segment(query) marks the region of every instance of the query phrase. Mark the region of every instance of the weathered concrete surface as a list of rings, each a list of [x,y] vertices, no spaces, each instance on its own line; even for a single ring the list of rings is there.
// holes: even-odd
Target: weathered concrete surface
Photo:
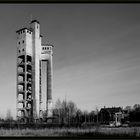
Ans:
[[[51,116],[52,104],[52,49],[52,45],[42,45],[42,37],[40,34],[40,25],[38,21],[35,20],[30,22],[30,29],[26,28],[21,29],[17,31],[17,117],[21,119],[22,118],[30,118],[31,120],[35,119],[39,119],[41,116],[40,112],[47,110],[48,116]],[[46,70],[47,68],[46,73],[44,76],[46,75],[46,83],[45,83],[47,88],[46,91],[46,100],[41,100],[43,92],[41,88],[42,84],[45,84],[41,82],[41,74],[42,76],[41,69],[42,68],[41,64],[42,61],[46,61]],[[46,108],[42,108],[41,104],[44,104],[42,103],[46,104]],[[22,100],[19,100],[19,95],[24,95],[22,96]],[[22,104],[21,108],[20,106],[19,108],[18,104]],[[22,68],[22,72],[18,70]],[[31,63],[29,59],[30,59],[31,56]],[[23,78],[19,78],[19,76],[21,77]],[[21,86],[20,88],[18,87]],[[18,115],[21,114],[23,115]]]

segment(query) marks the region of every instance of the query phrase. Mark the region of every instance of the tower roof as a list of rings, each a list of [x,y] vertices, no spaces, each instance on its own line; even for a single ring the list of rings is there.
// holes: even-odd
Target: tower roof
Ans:
[[[23,30],[28,30],[32,32],[32,29],[30,28],[31,29],[27,28],[22,28],[16,31],[16,33],[17,33]]]
[[[42,44],[42,46],[50,46],[54,47],[54,45],[50,44],[46,43],[48,44]]]
[[[26,29],[28,28],[23,28],[16,31],[17,34],[18,32]]]
[[[39,21],[35,20],[32,20],[31,23],[38,22],[36,23],[40,24]]]

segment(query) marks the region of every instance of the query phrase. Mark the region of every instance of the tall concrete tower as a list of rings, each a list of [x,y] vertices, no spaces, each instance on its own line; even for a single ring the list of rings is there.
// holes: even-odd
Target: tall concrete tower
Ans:
[[[43,118],[44,113],[48,115],[45,117],[51,117],[52,115],[52,62],[52,53],[53,46],[49,44],[42,44],[42,37],[40,34],[40,25],[38,21],[37,20],[33,20],[30,24],[30,28],[23,28],[17,31],[16,30],[17,36],[17,118],[25,122],[30,122]]]

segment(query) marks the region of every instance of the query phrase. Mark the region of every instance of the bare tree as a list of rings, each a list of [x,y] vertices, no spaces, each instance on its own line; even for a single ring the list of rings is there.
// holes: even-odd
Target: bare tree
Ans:
[[[75,103],[71,101],[69,101],[67,102],[66,100],[61,102],[58,98],[58,100],[57,100],[54,108],[54,112],[53,110],[55,116],[58,116],[59,123],[69,124],[71,122],[72,118],[72,117],[76,116],[76,114],[77,108]]]
[[[12,117],[10,109],[8,109],[6,115],[6,120],[8,121],[12,121],[13,119],[13,117]]]
[[[126,106],[124,110],[125,110],[129,112],[132,110],[131,106]]]
[[[134,110],[140,109],[140,104],[135,104],[133,107]]]
[[[77,109],[76,114],[76,121],[77,123],[81,123],[82,121],[82,116],[83,114],[81,110],[79,109]]]
[[[61,114],[62,110],[61,112],[62,108],[62,104],[60,100],[61,99],[58,99],[55,104],[55,106],[53,110],[53,113],[55,117],[58,117],[58,122],[61,123]]]
[[[68,113],[68,122],[71,123],[73,117],[74,118],[76,116],[77,108],[76,104],[74,102],[70,101],[69,101],[67,105]]]
[[[12,117],[10,109],[8,109],[6,115],[6,121],[9,125],[10,129],[11,128],[11,124],[13,120],[13,117]]]
[[[95,111],[91,111],[89,114],[90,122],[94,122]]]

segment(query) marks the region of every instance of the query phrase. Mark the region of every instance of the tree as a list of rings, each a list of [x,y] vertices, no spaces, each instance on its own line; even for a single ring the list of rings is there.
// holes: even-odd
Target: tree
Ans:
[[[135,104],[133,107],[134,110],[140,110],[140,104]]]
[[[90,118],[90,122],[94,122],[95,111],[91,111],[89,114]]]
[[[62,110],[61,112],[62,108],[62,101],[61,103],[60,99],[58,99],[55,104],[55,106],[53,110],[53,116],[58,118],[58,122],[61,123],[61,114]]]
[[[69,101],[67,105],[67,108],[68,106],[70,116],[72,116],[76,115],[77,107],[75,103],[71,101]]]
[[[11,112],[8,108],[6,116],[6,118],[7,121],[12,121],[13,119],[12,114],[11,116]]]
[[[131,106],[126,106],[124,110],[127,110],[125,111],[130,112],[132,110]]]
[[[7,122],[9,126],[7,126],[11,128],[11,124],[13,120],[13,118],[11,114],[11,112],[8,108],[6,115],[6,122]]]
[[[76,104],[74,102],[70,101],[69,101],[67,105],[68,113],[68,122],[71,123],[72,122],[72,118],[74,118],[76,116],[77,108]]]
[[[99,115],[98,117],[99,113],[98,107],[96,107],[96,112],[95,110],[96,117],[96,121],[98,124],[99,120]]]
[[[57,116],[59,121],[59,123],[63,123],[66,124],[70,123],[73,117],[76,116],[77,107],[75,103],[71,101],[69,101],[67,102],[66,100],[61,102],[59,98],[56,102],[55,106],[53,110],[54,117],[55,116]]]
[[[60,109],[62,104],[60,100],[61,99],[58,99],[55,104],[55,109]]]
[[[86,110],[84,111],[83,112],[84,118],[84,122],[88,122],[88,111]]]
[[[83,121],[82,119],[83,115],[82,117],[83,114],[81,110],[79,109],[77,109],[76,114],[76,122],[78,123],[82,123]]]
[[[139,122],[140,120],[140,105],[139,104],[135,104],[133,107],[133,109],[129,114],[129,118],[131,122]]]

